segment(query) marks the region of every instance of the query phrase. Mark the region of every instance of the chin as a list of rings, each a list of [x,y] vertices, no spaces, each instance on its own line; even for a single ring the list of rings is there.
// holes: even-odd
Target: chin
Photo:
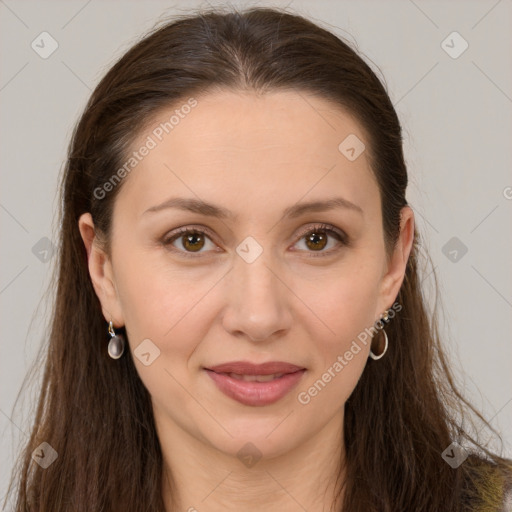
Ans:
[[[216,429],[217,436],[211,438],[212,430],[208,432],[207,442],[216,449],[232,457],[252,456],[262,458],[274,458],[285,454],[303,442],[302,438],[307,437],[306,432],[299,431],[290,416],[286,419],[289,412],[280,411],[273,414],[267,413],[264,418],[252,414],[244,416],[239,415],[231,421],[224,418],[220,422],[227,432],[223,428]]]

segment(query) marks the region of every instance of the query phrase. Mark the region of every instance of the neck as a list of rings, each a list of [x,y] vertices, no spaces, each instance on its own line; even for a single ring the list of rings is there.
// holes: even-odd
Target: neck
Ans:
[[[191,436],[175,425],[169,426],[159,433],[164,460],[163,483],[163,497],[167,512],[207,510],[211,512],[239,509],[248,512],[264,510],[270,512],[289,510],[316,512],[325,512],[341,509],[341,496],[336,496],[340,483],[344,481],[341,468],[344,454],[343,437],[343,410],[340,410],[326,426],[313,437],[306,439],[291,451],[269,458],[263,456],[253,465],[244,465],[236,455],[227,454]]]

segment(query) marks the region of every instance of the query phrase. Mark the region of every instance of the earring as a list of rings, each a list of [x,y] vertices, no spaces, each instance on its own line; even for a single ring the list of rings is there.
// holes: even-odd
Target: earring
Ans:
[[[382,358],[387,351],[389,342],[388,337],[384,329],[385,324],[389,323],[390,319],[389,314],[389,310],[387,310],[381,315],[381,319],[377,320],[374,325],[377,330],[382,332],[384,336],[385,342],[384,348],[382,352],[378,355],[373,352],[371,348],[369,355],[373,360],[378,360]]]
[[[122,334],[116,334],[114,330],[112,321],[110,321],[108,331],[111,336],[111,338],[108,344],[108,352],[109,356],[113,359],[119,359],[123,355],[125,346],[125,342],[124,338]]]

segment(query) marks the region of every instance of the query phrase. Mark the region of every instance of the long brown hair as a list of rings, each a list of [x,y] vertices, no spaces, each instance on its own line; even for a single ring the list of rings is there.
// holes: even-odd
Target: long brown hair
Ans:
[[[62,178],[59,252],[55,294],[41,391],[31,435],[17,469],[16,511],[163,511],[162,480],[163,462],[149,395],[137,373],[130,353],[116,362],[106,356],[107,328],[88,272],[86,251],[77,226],[80,215],[90,211],[97,231],[103,235],[108,253],[113,205],[122,183],[99,200],[94,194],[125,161],[134,139],[160,109],[215,89],[270,91],[284,89],[314,94],[349,110],[368,134],[371,166],[380,190],[386,249],[391,252],[399,235],[401,208],[406,205],[407,170],[404,160],[400,122],[386,90],[373,71],[348,43],[303,17],[277,9],[255,8],[244,11],[205,10],[164,22],[131,48],[110,70],[95,89],[73,133]],[[511,462],[492,454],[461,427],[464,410],[484,421],[458,392],[440,344],[435,310],[428,312],[420,281],[421,240],[415,229],[415,240],[397,300],[403,309],[386,328],[393,347],[379,363],[369,362],[345,407],[346,478],[344,482],[344,511],[466,511],[481,502],[493,507],[489,489],[496,482],[499,496],[502,479],[492,480],[490,475],[510,474]],[[447,464],[440,455],[455,440],[472,447],[472,454],[456,469]],[[30,455],[44,441],[57,451],[58,458],[45,470],[36,465]]]

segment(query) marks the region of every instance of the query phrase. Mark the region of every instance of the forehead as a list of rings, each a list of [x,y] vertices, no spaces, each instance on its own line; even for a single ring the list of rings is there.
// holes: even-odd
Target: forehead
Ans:
[[[198,197],[220,203],[228,201],[234,209],[246,209],[270,202],[295,203],[303,197],[308,200],[327,197],[335,189],[355,204],[365,202],[370,194],[378,193],[369,165],[367,151],[363,151],[356,159],[351,160],[343,153],[345,140],[357,141],[368,146],[365,133],[357,121],[345,110],[329,101],[304,92],[290,91],[271,92],[261,95],[251,92],[218,91],[195,97],[195,106],[186,108],[187,98],[157,113],[147,125],[133,145],[132,151],[137,151],[144,146],[151,146],[126,178],[120,198],[130,202],[134,210],[142,211],[171,196]]]

